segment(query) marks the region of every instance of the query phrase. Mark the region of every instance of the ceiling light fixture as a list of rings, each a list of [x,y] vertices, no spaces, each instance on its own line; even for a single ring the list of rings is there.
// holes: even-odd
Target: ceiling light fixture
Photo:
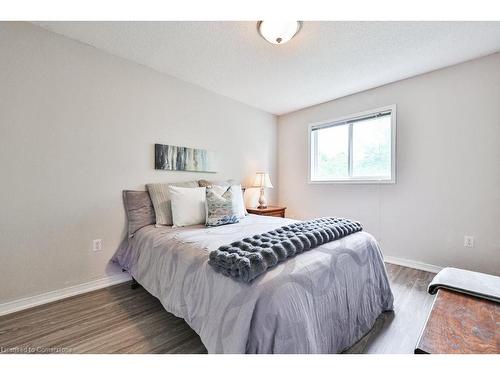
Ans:
[[[273,44],[283,44],[287,42],[293,38],[297,34],[301,27],[302,23],[301,21],[258,21],[257,26],[259,33],[264,39]]]

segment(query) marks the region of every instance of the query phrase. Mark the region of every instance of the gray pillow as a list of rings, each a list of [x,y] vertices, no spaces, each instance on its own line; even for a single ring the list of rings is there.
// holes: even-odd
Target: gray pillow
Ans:
[[[139,229],[149,225],[155,224],[155,213],[153,205],[148,192],[146,191],[139,191],[123,190],[123,197],[124,203],[128,224],[128,235],[130,239]]]
[[[200,187],[218,186],[227,187],[231,186],[232,185],[237,185],[241,184],[237,181],[232,179],[226,180],[208,180],[202,179],[197,181]]]
[[[168,190],[168,186],[186,187],[191,188],[195,188],[199,187],[198,182],[196,181],[187,181],[189,182],[173,183],[159,183],[147,184],[146,186],[152,201],[154,208],[156,220],[156,226],[167,225],[173,225],[172,216],[171,202],[170,195]]]

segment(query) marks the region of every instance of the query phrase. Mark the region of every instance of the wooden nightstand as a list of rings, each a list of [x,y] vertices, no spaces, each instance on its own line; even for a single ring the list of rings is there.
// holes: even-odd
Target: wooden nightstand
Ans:
[[[285,213],[286,207],[278,206],[268,206],[268,207],[264,209],[254,208],[247,208],[247,212],[250,214],[253,214],[267,216],[280,217],[284,218],[285,217]]]

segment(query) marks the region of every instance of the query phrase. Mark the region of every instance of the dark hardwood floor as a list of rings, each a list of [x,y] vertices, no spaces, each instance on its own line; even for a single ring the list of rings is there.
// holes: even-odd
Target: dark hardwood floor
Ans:
[[[205,349],[198,336],[183,320],[165,311],[157,299],[148,294],[143,288],[131,289],[129,282],[0,317],[0,353],[206,353]],[[379,317],[372,331],[346,352],[351,353],[413,353],[421,330],[432,305],[433,297],[426,293],[427,285],[435,274],[390,264],[386,264],[395,298],[395,313],[385,313]]]

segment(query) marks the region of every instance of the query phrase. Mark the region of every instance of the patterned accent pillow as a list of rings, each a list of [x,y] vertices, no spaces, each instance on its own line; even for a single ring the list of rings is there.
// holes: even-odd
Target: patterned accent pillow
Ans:
[[[217,191],[218,189],[210,187],[206,187],[206,226],[218,226],[240,222],[234,210],[233,199],[231,188],[226,189],[223,193]]]
[[[236,211],[236,216],[240,219],[244,218],[248,213],[245,207],[244,198],[245,189],[237,181],[232,179],[226,180],[213,181],[207,180],[202,179],[197,181],[200,187],[210,187],[223,189],[225,190],[230,187],[232,188],[234,210]]]

